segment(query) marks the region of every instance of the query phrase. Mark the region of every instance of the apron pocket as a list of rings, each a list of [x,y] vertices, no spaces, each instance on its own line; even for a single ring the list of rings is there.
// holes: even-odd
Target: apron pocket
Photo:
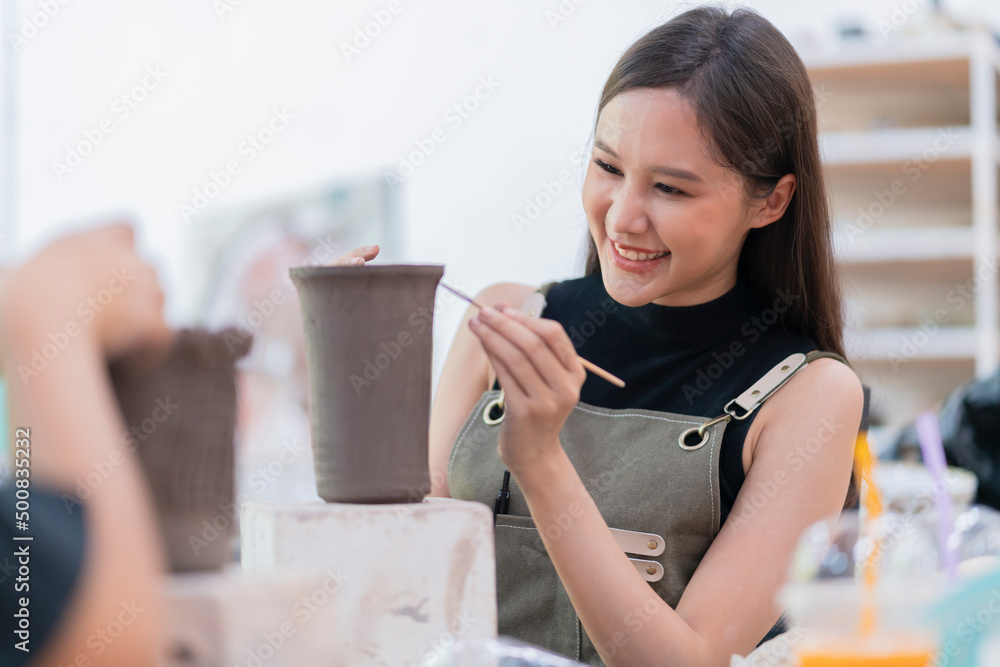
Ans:
[[[538,531],[530,517],[497,515],[495,534],[498,611],[498,633],[525,641],[574,659],[580,658],[581,631],[578,617],[548,555]]]

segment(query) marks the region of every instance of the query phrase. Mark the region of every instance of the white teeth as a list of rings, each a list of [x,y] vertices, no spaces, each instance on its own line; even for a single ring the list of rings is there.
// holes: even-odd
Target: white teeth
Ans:
[[[614,245],[617,251],[621,256],[634,261],[642,261],[660,258],[668,254],[667,252],[649,254],[633,251],[635,250],[623,250],[618,244],[614,243]]]

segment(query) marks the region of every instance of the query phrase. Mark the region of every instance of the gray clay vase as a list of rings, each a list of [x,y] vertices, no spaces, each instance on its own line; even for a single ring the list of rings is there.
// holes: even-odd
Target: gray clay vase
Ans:
[[[289,270],[299,295],[305,334],[312,439],[318,494],[328,502],[361,503],[419,503],[429,491],[428,439],[431,393],[432,329],[436,287],[444,272],[442,265],[378,265],[358,267],[308,267]]]
[[[171,349],[158,354],[134,353],[109,363],[109,373],[129,434],[124,438],[138,455],[150,487],[171,569],[176,572],[215,569],[233,560],[237,514],[234,499],[234,438],[237,412],[236,361],[248,353],[253,339],[231,328],[217,333],[196,329],[179,331]]]

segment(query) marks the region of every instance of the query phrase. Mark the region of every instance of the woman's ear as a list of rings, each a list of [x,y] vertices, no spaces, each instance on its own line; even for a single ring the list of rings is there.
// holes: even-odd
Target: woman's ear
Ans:
[[[794,193],[796,185],[796,179],[794,174],[786,174],[780,178],[770,195],[756,208],[750,226],[752,228],[761,228],[781,218],[788,206]]]

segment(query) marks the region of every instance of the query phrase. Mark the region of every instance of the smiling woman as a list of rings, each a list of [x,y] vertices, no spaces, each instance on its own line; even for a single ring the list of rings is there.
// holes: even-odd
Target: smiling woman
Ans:
[[[585,276],[537,287],[505,282],[485,289],[475,300],[488,306],[468,312],[442,371],[429,428],[432,494],[484,502],[495,510],[499,631],[595,665],[723,666],[783,629],[775,599],[801,531],[852,501],[852,457],[864,402],[860,382],[843,357],[841,307],[833,261],[812,89],[797,53],[775,27],[750,9],[690,9],[643,36],[623,54],[606,83],[598,105],[592,153],[582,192],[591,243]],[[582,357],[626,381],[621,389],[585,372]],[[540,318],[520,311],[527,297],[537,290],[547,298]],[[808,458],[793,456],[804,441],[822,442]]]
[[[757,202],[747,198],[738,172],[718,162],[703,141],[696,106],[676,89],[639,87],[621,91],[602,106],[596,132],[594,156],[584,184],[583,199],[591,230],[591,241],[602,266],[613,267],[603,275],[610,295],[626,305],[656,304],[682,306],[705,302],[721,296],[735,285],[739,252],[750,230],[762,228],[778,220],[785,212],[797,184],[794,173],[783,174],[772,186],[769,196]],[[660,164],[661,157],[668,158],[671,164]]]

